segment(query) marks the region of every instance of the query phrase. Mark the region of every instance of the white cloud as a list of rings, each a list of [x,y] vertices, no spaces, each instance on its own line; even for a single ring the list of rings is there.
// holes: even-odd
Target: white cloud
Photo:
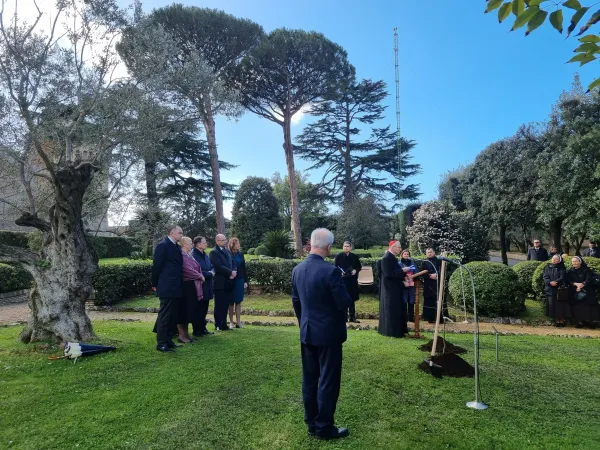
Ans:
[[[303,106],[300,111],[293,115],[291,119],[291,125],[297,125],[301,123],[305,115],[310,111],[311,105],[309,104],[304,106]]]

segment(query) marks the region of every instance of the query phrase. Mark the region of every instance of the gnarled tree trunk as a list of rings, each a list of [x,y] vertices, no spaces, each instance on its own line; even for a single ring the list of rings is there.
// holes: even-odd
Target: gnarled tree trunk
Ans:
[[[97,257],[87,242],[81,217],[84,193],[92,180],[96,169],[92,164],[82,163],[77,166],[70,165],[56,171],[54,183],[54,205],[50,208],[49,223],[31,215],[27,215],[17,220],[17,224],[38,228],[46,234],[41,252],[37,255],[31,252],[21,251],[18,259],[33,276],[35,281],[35,287],[31,290],[29,302],[31,316],[20,337],[24,343],[43,340],[62,341],[84,341],[94,337],[93,328],[85,310],[85,303],[92,292],[92,281],[97,268]],[[0,249],[0,258],[6,260],[7,245]]]

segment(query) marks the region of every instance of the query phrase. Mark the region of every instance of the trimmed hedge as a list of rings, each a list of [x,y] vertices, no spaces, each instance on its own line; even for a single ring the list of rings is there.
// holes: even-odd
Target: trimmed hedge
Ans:
[[[96,252],[99,259],[107,258],[129,257],[134,247],[130,239],[121,237],[93,236],[87,236],[90,244]],[[38,251],[41,244],[40,233],[32,232],[31,233],[0,230],[0,243],[7,245],[23,248],[27,248]]]
[[[29,272],[19,266],[4,264],[0,264],[0,293],[8,292],[25,289],[30,289],[32,285],[33,279]]]
[[[534,273],[538,266],[544,262],[540,261],[523,261],[518,263],[512,267],[519,279],[525,289],[527,296],[536,296],[532,286],[532,281]]]
[[[147,293],[151,288],[151,280],[152,260],[144,260],[142,261],[130,261],[123,263],[112,263],[106,264],[100,263],[99,268],[94,277],[93,284],[95,294],[94,305],[107,305],[112,304],[124,299]]]
[[[545,293],[545,288],[543,280],[543,275],[546,265],[550,264],[550,260],[540,264],[536,269],[532,277],[531,286],[534,292],[536,300],[544,302],[546,298]],[[596,273],[600,273],[600,258],[588,257],[584,257],[583,260],[591,270]],[[564,261],[565,266],[568,271],[572,266],[571,259]],[[596,291],[599,301],[600,299],[600,289],[597,289]]]
[[[524,308],[525,300],[525,289],[522,285],[515,271],[501,263],[485,262],[472,262],[465,265],[472,271],[477,301],[478,314],[489,316],[508,316],[515,315]],[[457,306],[462,307],[462,296],[460,271],[455,271],[450,278],[449,286],[450,302]],[[473,298],[468,273],[464,273],[466,289],[465,296],[467,310],[472,312],[473,306]]]

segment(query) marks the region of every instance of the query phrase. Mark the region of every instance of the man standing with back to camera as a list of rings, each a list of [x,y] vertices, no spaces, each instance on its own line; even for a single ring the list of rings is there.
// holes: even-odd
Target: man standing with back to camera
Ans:
[[[352,303],[342,279],[342,271],[324,260],[330,253],[334,238],[333,234],[327,229],[321,228],[313,231],[311,235],[311,251],[309,256],[292,270],[292,301],[300,327],[300,334],[303,376],[302,381],[302,391],[305,410],[305,422],[308,427],[308,434],[319,439],[333,439],[347,436],[349,432],[347,428],[339,428],[334,425],[334,416],[340,388],[342,361],[342,344],[347,340],[346,319],[346,311]]]

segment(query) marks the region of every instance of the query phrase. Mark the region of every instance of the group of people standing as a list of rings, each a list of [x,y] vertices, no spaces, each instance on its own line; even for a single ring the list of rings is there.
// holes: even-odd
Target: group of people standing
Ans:
[[[206,251],[208,245],[205,237],[201,236],[192,239],[183,235],[183,231],[179,226],[173,225],[168,228],[168,236],[157,245],[154,253],[152,271],[152,287],[160,300],[160,307],[154,330],[157,335],[157,350],[163,352],[171,352],[179,346],[172,339],[176,335],[179,343],[186,344],[197,342],[196,338],[214,334],[207,329],[207,316],[210,300],[214,298],[214,313],[215,331],[226,331],[234,327],[241,328],[241,304],[248,281],[244,258],[240,250],[240,241],[236,238],[230,238],[229,243],[223,234],[216,235],[216,245],[207,256]],[[227,315],[228,311],[231,327],[227,325]],[[192,334],[188,331],[191,323]],[[234,311],[236,318],[235,324],[233,319]]]
[[[415,276],[418,272],[417,266],[411,257],[409,249],[402,250],[400,241],[391,241],[383,258],[377,263],[380,283],[380,307],[378,331],[381,335],[401,338],[408,333],[408,322],[415,322],[415,303],[416,295]],[[441,260],[436,257],[435,251],[429,247],[426,251],[426,259],[422,261],[421,269],[428,271],[423,276],[423,311],[420,319],[435,323],[437,312],[437,299],[439,272],[441,268]],[[444,302],[443,309],[443,315],[448,316],[447,307]]]
[[[558,327],[564,327],[568,321],[572,321],[577,328],[585,326],[594,327],[600,322],[600,308],[596,293],[598,281],[598,275],[593,272],[580,257],[574,256],[571,261],[573,267],[567,271],[561,255],[554,254],[550,263],[545,267],[543,277],[546,296],[546,315],[554,319],[554,325]]]

